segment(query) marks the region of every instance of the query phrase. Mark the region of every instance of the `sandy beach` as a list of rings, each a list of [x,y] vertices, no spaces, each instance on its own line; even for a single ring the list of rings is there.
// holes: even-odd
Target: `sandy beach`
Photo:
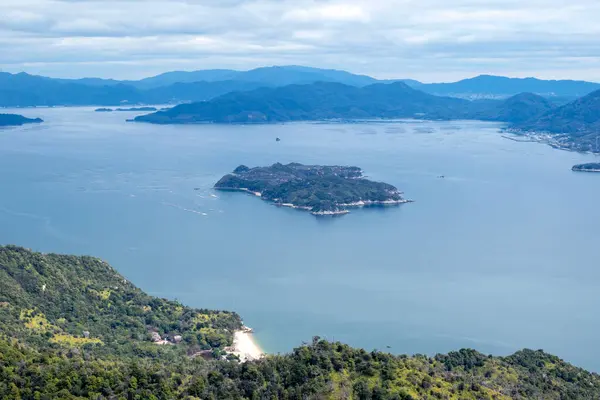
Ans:
[[[234,334],[234,342],[230,352],[238,356],[241,362],[254,360],[262,358],[265,354],[263,351],[258,345],[254,339],[253,334],[251,329],[247,327],[243,327],[242,330],[236,331]]]

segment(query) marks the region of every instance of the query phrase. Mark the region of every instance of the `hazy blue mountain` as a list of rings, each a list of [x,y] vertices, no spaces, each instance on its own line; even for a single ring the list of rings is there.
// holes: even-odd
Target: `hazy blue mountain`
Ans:
[[[59,82],[64,83],[72,83],[81,84],[89,86],[111,86],[121,84],[126,84],[130,81],[122,81],[113,79],[109,79],[97,78],[91,77],[93,78],[70,79],[48,78],[46,79],[53,79]]]
[[[362,86],[376,82],[374,78],[349,73],[344,71],[328,70],[295,66],[286,67],[266,67],[248,71],[218,70],[211,70],[188,72],[170,72],[138,81],[118,81],[109,79],[87,78],[73,80],[49,78],[22,73],[16,74],[0,73],[0,106],[12,107],[70,105],[118,105],[123,103],[142,104],[200,101],[207,100],[230,92],[251,90],[266,86],[280,86],[303,83],[312,83],[320,81],[339,82],[356,86]]]
[[[203,70],[187,72],[181,71],[171,72],[129,83],[139,88],[147,89],[179,83],[229,81],[252,82],[260,83],[264,86],[283,86],[293,84],[305,84],[321,81],[342,83],[355,86],[363,86],[378,82],[373,78],[362,75],[357,75],[344,71],[323,69],[299,66],[273,66],[253,69],[248,71],[222,70]]]
[[[318,82],[335,82],[353,86],[364,86],[378,82],[374,78],[362,75],[356,75],[345,71],[335,70],[329,70],[298,66],[276,66],[272,67],[263,67],[240,73],[234,79],[239,80],[269,83],[274,86],[283,86],[293,84],[306,84]]]
[[[524,92],[534,93],[548,98],[556,105],[562,105],[600,88],[600,84],[581,81],[548,81],[531,78],[521,79],[484,75],[452,83],[425,84],[411,79],[393,80],[378,80],[369,76],[353,74],[345,71],[314,68],[299,66],[276,66],[259,68],[247,71],[238,71],[222,69],[194,71],[190,72],[175,71],[136,81],[123,81],[95,78],[71,79],[56,79],[22,73],[16,74],[0,73],[0,106],[104,105],[173,103],[205,101],[230,92],[253,90],[262,87],[275,87],[322,82],[329,82],[358,87],[363,87],[375,84],[388,84],[401,83],[430,94],[479,100],[484,99],[503,99]]]
[[[224,81],[217,81],[211,82],[205,81],[186,83],[176,83],[166,86],[162,86],[144,91],[143,95],[147,103],[157,104],[162,103],[172,103],[201,101],[208,100],[227,93],[237,91],[244,91],[256,89],[267,85],[259,82],[226,80]]]
[[[418,88],[426,84],[423,83],[417,80],[411,79],[402,79],[398,80],[385,80],[381,82],[383,83],[387,83],[402,82],[413,88]]]
[[[109,86],[92,86],[64,81],[22,73],[16,74],[0,73],[0,107],[9,107],[71,105],[114,105],[124,103],[138,103],[143,101],[143,96],[139,90],[131,86],[120,84]]]
[[[486,97],[507,97],[524,92],[529,92],[548,97],[567,97],[574,98],[586,95],[595,90],[600,89],[600,84],[591,82],[568,80],[542,80],[535,78],[511,78],[499,76],[481,75],[476,77],[452,83],[443,83],[423,84],[418,86],[418,89],[434,94],[469,98]]]
[[[40,118],[30,119],[32,118],[27,118],[21,115],[13,114],[0,114],[0,127],[11,126],[18,126],[31,123],[40,123],[44,121]]]
[[[178,83],[146,90],[139,89],[123,83],[112,81],[106,85],[101,84],[102,80],[88,78],[81,80],[73,80],[55,79],[31,75],[23,73],[17,74],[0,73],[0,107],[58,106],[63,105],[85,105],[116,106],[126,104],[158,104],[208,100],[217,96],[234,91],[252,90],[265,85],[257,82],[229,81]]]
[[[128,81],[127,83],[132,85],[141,89],[151,89],[163,86],[168,86],[177,83],[190,83],[203,81],[208,82],[222,81],[234,79],[237,74],[239,74],[239,71],[224,69],[213,69],[209,70],[187,71],[176,71],[168,72],[155,76],[146,78],[136,81]]]
[[[554,105],[550,101],[543,97],[532,93],[521,93],[502,101],[486,100],[475,101],[474,104],[478,105],[471,117],[476,119],[498,121],[502,121],[514,123],[521,123],[542,115],[553,109]]]

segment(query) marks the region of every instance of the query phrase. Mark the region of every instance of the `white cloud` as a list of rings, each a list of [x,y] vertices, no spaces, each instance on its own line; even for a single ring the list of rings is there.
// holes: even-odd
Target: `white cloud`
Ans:
[[[358,5],[345,3],[340,3],[336,4],[329,4],[308,8],[295,8],[285,13],[283,17],[283,21],[300,22],[314,24],[318,24],[332,22],[361,22],[365,23],[370,20],[370,16],[368,12]]]
[[[448,80],[482,73],[600,80],[600,69],[595,68],[600,57],[600,25],[596,23],[600,8],[598,0],[452,0],[82,0],[0,0],[0,69],[61,76],[110,76],[120,78],[134,78],[175,69],[229,68],[247,69],[262,65],[295,64],[337,68],[384,77],[410,77],[427,80]]]

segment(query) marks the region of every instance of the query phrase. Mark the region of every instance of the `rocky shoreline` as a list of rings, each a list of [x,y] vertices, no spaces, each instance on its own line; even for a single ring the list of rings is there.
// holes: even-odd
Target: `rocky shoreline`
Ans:
[[[296,205],[292,203],[271,202],[276,206],[308,211],[313,215],[318,216],[329,216],[344,215],[350,213],[350,211],[343,208],[356,208],[380,206],[384,207],[389,206],[396,206],[402,204],[411,203],[415,201],[402,198],[401,200],[368,201],[361,200],[361,201],[350,203],[345,203],[339,204],[337,210],[317,211],[312,211],[312,207]],[[262,193],[253,191],[247,188],[216,187],[215,188],[216,190],[225,191],[235,191],[247,193],[257,197],[263,198]],[[400,191],[398,194],[402,194]]]
[[[576,165],[572,167],[572,170],[578,172],[592,172],[599,173],[600,171],[600,163],[589,163],[585,164],[582,164]]]

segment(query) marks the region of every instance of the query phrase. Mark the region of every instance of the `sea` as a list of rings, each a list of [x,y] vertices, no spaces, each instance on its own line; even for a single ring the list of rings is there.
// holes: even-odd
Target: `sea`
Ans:
[[[98,113],[92,108],[41,108],[2,111],[44,118],[44,124],[0,129],[0,243],[20,245],[37,251],[97,256],[104,259],[146,292],[196,307],[237,311],[254,331],[257,340],[267,353],[285,353],[317,336],[357,346],[400,354],[429,354],[472,348],[487,354],[508,355],[522,348],[543,349],[581,367],[600,372],[600,313],[600,226],[600,174],[571,172],[571,165],[598,160],[592,155],[557,150],[541,143],[509,141],[500,124],[472,121],[363,121],[359,123],[299,123],[264,125],[155,125],[126,122],[137,114],[128,112]],[[368,178],[396,185],[412,203],[399,206],[357,209],[341,217],[316,217],[302,211],[277,207],[245,193],[215,192],[212,185],[239,165],[266,166],[276,162],[360,166]]]

